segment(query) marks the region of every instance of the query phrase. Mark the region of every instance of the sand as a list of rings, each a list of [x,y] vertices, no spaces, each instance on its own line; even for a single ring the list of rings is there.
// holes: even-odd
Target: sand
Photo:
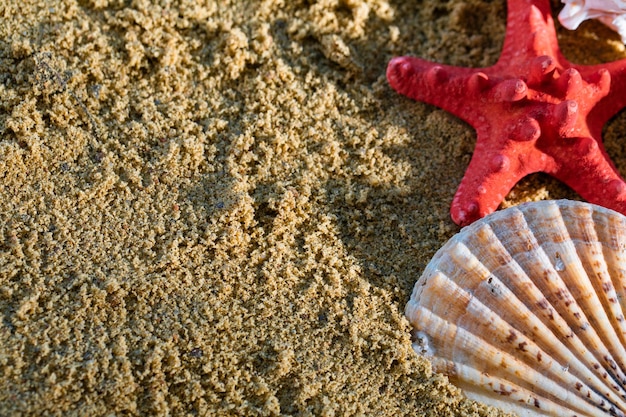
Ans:
[[[384,71],[391,56],[410,54],[453,65],[484,66],[496,62],[504,35],[506,8],[502,1],[460,0],[389,1],[384,0],[258,1],[171,1],[73,0],[43,2],[11,0],[0,5],[0,404],[0,415],[113,415],[334,416],[502,416],[501,412],[466,400],[447,378],[433,373],[427,360],[414,355],[403,310],[413,284],[430,258],[459,228],[450,221],[448,207],[473,152],[475,132],[454,116],[396,94],[386,83]],[[617,34],[592,21],[576,32],[558,31],[567,58],[580,63],[605,62],[626,56]],[[545,198],[577,197],[568,188],[544,175],[532,175],[514,189],[503,206]],[[626,172],[626,116],[620,114],[604,129],[607,148],[622,173]]]

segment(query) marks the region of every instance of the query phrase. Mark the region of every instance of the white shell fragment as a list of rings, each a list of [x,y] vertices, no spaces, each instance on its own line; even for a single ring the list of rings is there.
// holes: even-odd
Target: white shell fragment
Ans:
[[[416,283],[405,313],[413,328],[414,351],[431,359],[434,370],[445,374],[471,398],[523,416],[626,416],[626,255],[626,217],[607,209],[581,202],[558,200],[525,204],[494,213],[463,229],[439,250]]]
[[[626,2],[618,0],[561,0],[565,5],[559,14],[558,18],[562,25],[568,29],[573,30],[577,28],[584,20],[591,19],[597,19],[612,29],[619,33],[624,43],[626,43]]]

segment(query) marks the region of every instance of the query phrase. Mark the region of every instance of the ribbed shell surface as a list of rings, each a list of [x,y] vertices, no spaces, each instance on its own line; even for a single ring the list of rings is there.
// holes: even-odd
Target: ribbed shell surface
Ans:
[[[626,416],[626,241],[626,216],[588,203],[560,200],[529,203],[497,212],[463,229],[438,251],[416,283],[405,312],[412,326],[415,351],[431,359],[435,371],[444,373],[471,398],[525,416]]]

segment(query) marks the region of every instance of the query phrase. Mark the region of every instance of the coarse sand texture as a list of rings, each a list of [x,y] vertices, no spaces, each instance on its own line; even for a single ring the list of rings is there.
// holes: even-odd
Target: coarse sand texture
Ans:
[[[409,327],[403,311],[414,283],[432,256],[459,229],[449,217],[449,206],[476,145],[474,129],[448,113],[399,95],[387,83],[384,72],[391,57],[408,54],[451,65],[480,67],[494,64],[503,45],[506,2],[481,0],[157,1],[132,0],[4,1],[0,3],[0,416],[26,416],[504,416],[499,411],[471,401],[413,352]],[[559,44],[569,60],[587,65],[626,57],[619,35],[591,20],[574,32],[558,27]],[[532,175],[515,187],[502,205],[549,198],[577,197],[571,190],[544,175]],[[626,173],[626,117],[620,113],[604,128],[604,142],[619,171]],[[551,2],[555,17],[561,7],[556,0]]]

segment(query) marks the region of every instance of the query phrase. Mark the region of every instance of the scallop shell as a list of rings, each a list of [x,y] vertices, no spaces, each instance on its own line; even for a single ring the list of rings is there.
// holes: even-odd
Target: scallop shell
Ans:
[[[494,213],[463,229],[438,251],[416,283],[405,312],[413,328],[413,348],[431,360],[434,370],[445,374],[471,398],[523,416],[624,416],[626,412],[626,323],[624,316],[626,305],[626,217],[605,208],[581,202],[561,200],[529,203]]]

